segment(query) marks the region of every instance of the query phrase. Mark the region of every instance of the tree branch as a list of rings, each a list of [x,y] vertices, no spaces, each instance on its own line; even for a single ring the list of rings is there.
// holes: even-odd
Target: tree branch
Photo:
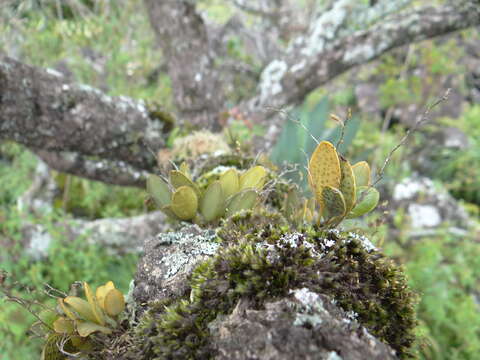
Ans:
[[[214,54],[205,23],[201,16],[196,12],[195,2],[180,0],[167,1],[149,0],[144,0],[149,15],[150,21],[166,59],[169,75],[172,81],[175,104],[179,111],[180,118],[195,125],[212,128],[218,127],[218,115],[222,110],[225,103],[224,94],[222,87],[221,72],[215,69]]]
[[[41,156],[55,169],[79,174],[80,170],[73,169],[67,162],[65,155],[53,155],[54,152],[72,152],[78,154],[75,158],[75,164],[86,168],[92,163],[78,158],[92,156],[118,164],[124,162],[126,171],[132,173],[131,169],[152,170],[156,164],[153,152],[164,146],[166,135],[162,133],[163,122],[151,115],[143,102],[124,97],[110,97],[97,90],[84,85],[71,84],[60,75],[51,70],[41,70],[16,61],[10,58],[0,56],[0,139],[11,139],[33,149],[42,149]],[[86,171],[94,177],[99,174],[99,180],[106,181],[108,176],[100,175],[100,171]],[[128,183],[139,181],[139,177],[120,180]],[[115,183],[115,179],[110,179],[109,183]]]
[[[284,57],[273,60],[263,71],[257,94],[240,105],[240,109],[257,122],[275,126],[274,122],[278,122],[278,109],[300,103],[308,93],[354,67],[370,62],[390,50],[406,44],[419,41],[475,26],[480,24],[480,6],[476,0],[457,1],[454,5],[445,5],[437,7],[426,6],[414,11],[404,11],[372,26],[366,30],[354,32],[348,35],[340,36],[349,16],[352,0],[337,0],[330,11],[321,15],[312,23],[306,36],[295,39]],[[273,133],[269,132],[269,138],[274,139]]]
[[[106,183],[115,185],[128,186],[135,186],[141,188],[145,188],[147,172],[133,167],[122,161],[104,160],[95,160],[89,159],[77,153],[55,152],[51,152],[43,150],[33,150],[41,159],[53,169],[81,177]]]

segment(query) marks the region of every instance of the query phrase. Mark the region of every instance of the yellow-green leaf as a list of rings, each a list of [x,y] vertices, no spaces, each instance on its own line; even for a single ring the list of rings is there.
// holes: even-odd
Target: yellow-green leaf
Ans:
[[[236,193],[240,190],[240,185],[239,178],[237,170],[232,168],[226,171],[221,175],[219,180],[221,184],[223,190],[223,194],[225,198],[227,198]]]
[[[227,200],[226,212],[226,216],[228,217],[242,210],[247,210],[253,208],[257,200],[258,194],[255,190],[251,189],[247,189],[237,193]]]
[[[200,207],[200,211],[206,221],[211,221],[223,215],[225,208],[225,198],[222,186],[220,181],[215,181],[210,184],[207,189],[202,199]]]
[[[183,162],[182,162],[180,166],[180,170],[187,178],[191,179],[190,170],[188,165],[185,161]]]
[[[171,204],[169,205],[167,205],[161,208],[160,210],[164,213],[169,217],[175,220],[180,220],[180,218],[173,212]]]
[[[108,281],[108,282],[101,286],[97,287],[96,292],[96,297],[99,305],[104,309],[104,300],[106,295],[110,290],[115,289],[114,283],[112,281]]]
[[[97,323],[101,325],[105,325],[105,317],[103,311],[99,305],[95,296],[91,288],[88,284],[89,283],[84,282],[83,284],[86,297],[91,309],[94,314]]]
[[[53,322],[53,329],[54,327],[55,332],[59,333],[68,334],[72,334],[75,330],[74,324],[74,320],[69,319],[64,317],[59,317],[58,319]]]
[[[76,326],[78,334],[83,337],[87,337],[88,336],[94,332],[101,332],[105,334],[110,334],[112,331],[112,329],[102,326],[93,322],[85,321],[76,321]]]
[[[81,298],[72,296],[67,296],[63,301],[75,311],[78,315],[84,319],[92,322],[96,322],[97,320],[88,302]]]
[[[181,171],[173,170],[171,171],[170,172],[170,182],[172,186],[176,189],[177,189],[183,186],[187,186],[193,189],[198,197],[200,197],[201,193],[197,185],[188,177],[183,173]]]
[[[344,215],[346,207],[345,206],[345,201],[343,196],[339,189],[334,188],[330,186],[324,186],[322,193],[322,199],[325,206],[324,209],[326,213],[326,218],[340,217]]]
[[[71,319],[74,320],[78,319],[78,316],[73,312],[68,307],[64,302],[64,299],[60,298],[58,298],[57,301],[60,306],[60,307],[66,316]]]
[[[356,185],[357,187],[366,186],[370,186],[371,172],[369,165],[366,161],[361,161],[352,166],[352,169],[355,177]]]
[[[242,190],[250,188],[261,190],[265,183],[267,172],[263,166],[256,166],[251,168],[241,175],[239,181],[240,189]]]
[[[354,174],[351,166],[349,162],[341,156],[339,158],[340,162],[341,176],[340,186],[339,189],[343,196],[345,203],[346,208],[345,213],[348,214],[355,204],[356,200],[356,187]]]
[[[309,177],[309,183],[317,201],[322,208],[323,206],[322,193],[324,186],[330,186],[338,189],[340,184],[341,174],[339,158],[335,147],[329,141],[322,141],[315,149],[310,159],[308,167]]]
[[[172,201],[171,208],[177,217],[182,220],[190,220],[194,218],[196,214],[198,206],[198,200],[197,196],[195,192],[191,187],[187,186],[180,186],[174,193],[172,197]]]
[[[104,305],[105,303],[105,310],[109,316],[116,316],[122,312],[125,308],[125,300],[123,294],[117,289],[112,289],[106,294]]]
[[[167,183],[163,179],[158,176],[150,174],[147,178],[146,184],[148,193],[152,197],[155,202],[157,206],[162,207],[169,204],[171,200],[171,192]]]
[[[379,201],[380,195],[376,189],[372,187],[367,187],[366,186],[357,188],[357,200],[358,202],[349,214],[348,217],[353,218],[361,216],[373,210],[377,205]]]

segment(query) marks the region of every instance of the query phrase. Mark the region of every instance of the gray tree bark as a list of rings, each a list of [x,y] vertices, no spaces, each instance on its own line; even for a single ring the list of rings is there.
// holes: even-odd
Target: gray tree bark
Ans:
[[[165,145],[162,122],[150,113],[143,102],[123,97],[111,97],[87,86],[72,84],[50,70],[41,70],[5,57],[0,57],[0,139],[10,139],[25,145],[35,151],[54,169],[114,184],[143,186],[145,172],[154,170],[155,152]],[[372,8],[360,9],[356,0],[339,0],[313,18],[306,32],[293,38],[287,48],[273,51],[269,63],[262,69],[256,92],[239,102],[238,111],[253,122],[265,124],[269,129],[261,146],[268,151],[280,129],[282,121],[279,109],[288,108],[301,102],[309,92],[351,69],[371,61],[392,49],[410,43],[480,25],[480,4],[478,0],[461,0],[434,7],[405,8],[412,0],[380,1]],[[195,2],[181,0],[145,1],[152,24],[165,57],[180,117],[200,127],[215,129],[227,105],[224,89],[229,86],[231,68],[216,66],[215,62],[221,38],[196,10]]]

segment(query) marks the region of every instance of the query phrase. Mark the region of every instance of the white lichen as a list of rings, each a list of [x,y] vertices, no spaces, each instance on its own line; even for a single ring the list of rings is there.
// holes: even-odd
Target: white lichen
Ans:
[[[327,46],[334,41],[339,30],[345,22],[349,13],[349,9],[352,5],[352,0],[339,0],[334,2],[333,7],[328,11],[324,12],[313,21],[309,29],[309,34],[301,43],[294,44],[294,46],[301,46],[300,54],[307,57],[315,57],[326,50]],[[293,46],[288,50],[293,52]]]
[[[414,228],[435,227],[440,225],[442,221],[442,218],[439,211],[435,206],[431,205],[425,205],[417,204],[413,203],[408,205],[408,213],[410,217],[411,221],[411,226]]]
[[[165,264],[167,271],[163,273],[164,279],[168,279],[176,274],[193,260],[197,259],[200,256],[211,256],[215,255],[220,245],[214,241],[216,236],[214,231],[205,231],[200,234],[174,233],[161,234],[159,239],[161,244],[175,244],[178,246],[178,250],[167,255],[162,258],[161,263]]]
[[[341,356],[339,356],[337,352],[333,351],[329,353],[326,359],[327,360],[343,360]]]
[[[261,75],[260,86],[260,98],[262,103],[266,103],[271,96],[274,96],[282,92],[283,88],[281,82],[288,68],[286,61],[274,60],[264,69]]]

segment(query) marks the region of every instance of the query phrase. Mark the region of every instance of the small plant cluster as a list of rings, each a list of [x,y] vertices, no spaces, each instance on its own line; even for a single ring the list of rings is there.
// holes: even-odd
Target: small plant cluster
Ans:
[[[111,280],[105,284],[98,287],[94,293],[89,285],[84,281],[83,286],[87,300],[74,296],[68,296],[64,298],[58,298],[58,311],[46,310],[40,314],[40,318],[45,325],[50,329],[45,345],[42,352],[42,360],[50,360],[64,358],[64,353],[80,352],[87,352],[93,350],[93,345],[89,338],[92,333],[100,332],[109,335],[118,325],[118,316],[122,313],[125,308],[125,302],[123,294],[115,287]]]
[[[193,181],[187,165],[183,163],[178,170],[170,171],[168,182],[156,175],[150,175],[147,180],[147,191],[156,204],[166,215],[175,220],[188,221],[198,223],[213,222],[223,217],[227,217],[239,211],[253,208],[258,200],[259,192],[264,186],[267,176],[267,170],[261,166],[254,166],[240,174],[234,167],[223,172],[217,181],[213,181],[203,190],[201,186]]]
[[[314,195],[314,199],[319,206],[318,221],[323,221],[323,225],[327,227],[336,227],[344,218],[353,218],[361,216],[371,211],[377,206],[379,199],[379,192],[371,184],[371,172],[368,163],[364,161],[359,162],[352,166],[343,156],[338,154],[334,145],[327,141],[323,141],[317,146],[310,159],[308,167],[309,177],[309,184]],[[315,202],[311,199],[306,201],[300,215],[308,219],[314,219]]]

